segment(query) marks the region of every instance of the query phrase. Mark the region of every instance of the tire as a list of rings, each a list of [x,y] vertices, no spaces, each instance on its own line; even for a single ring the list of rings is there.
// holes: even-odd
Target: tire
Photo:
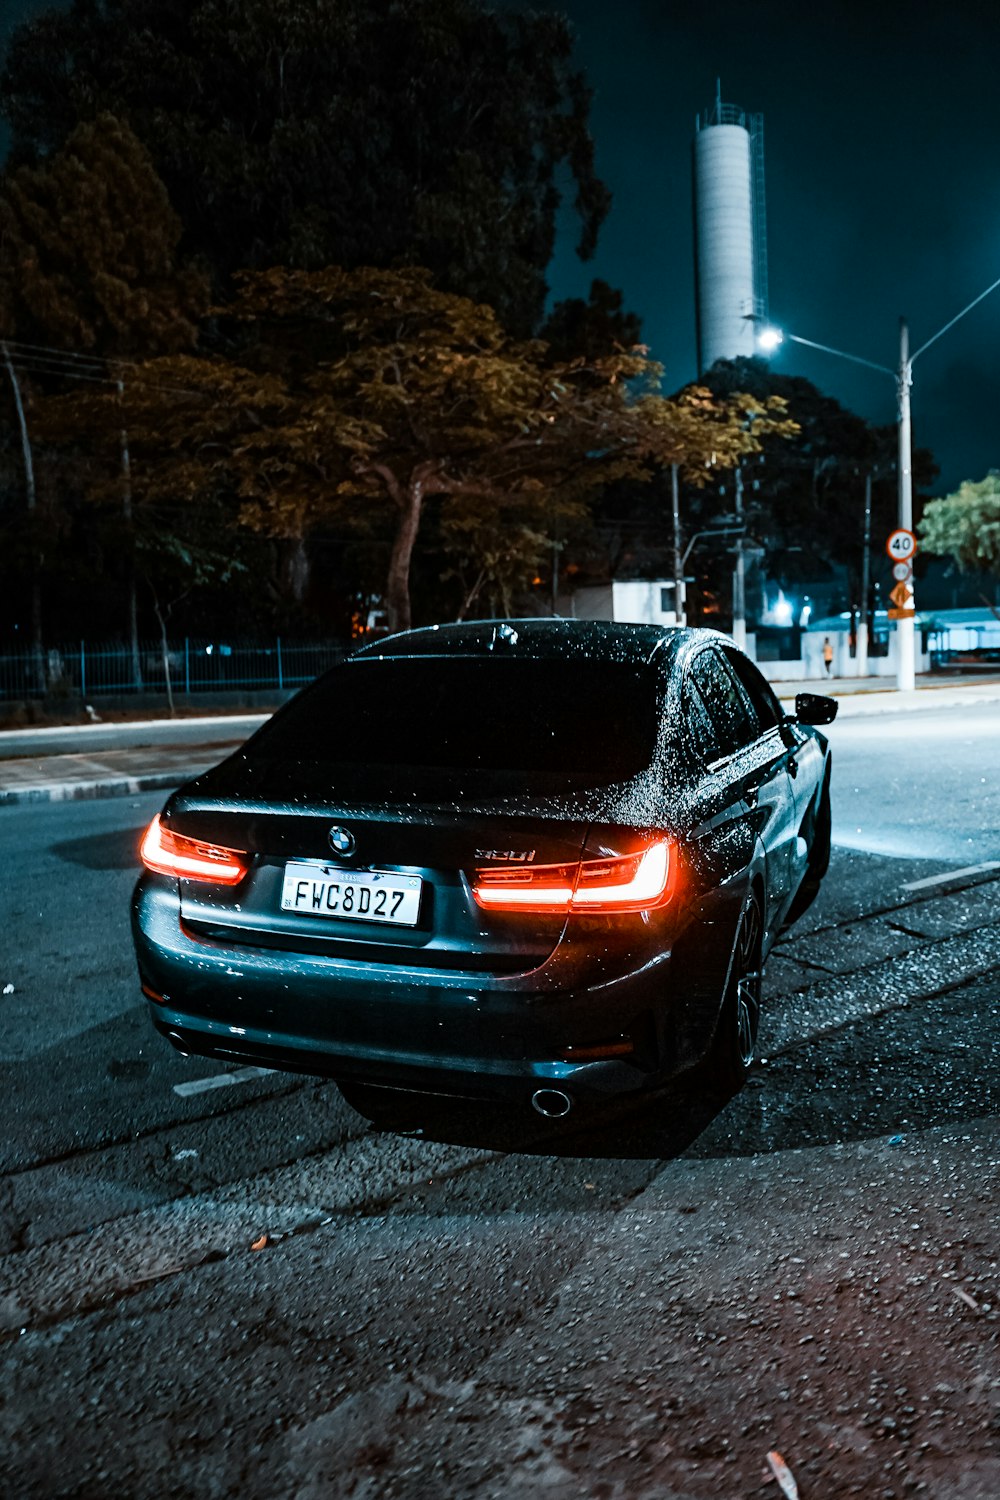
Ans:
[[[755,895],[749,895],[741,913],[730,970],[711,1055],[713,1081],[728,1094],[736,1093],[747,1077],[755,1055],[760,1013],[762,976],[762,946],[763,928],[759,904]]]
[[[832,820],[829,774],[824,782],[814,823],[812,845],[806,870],[798,890],[790,906],[783,925],[787,930],[812,904],[819,892],[820,886],[829,866],[831,850]]]

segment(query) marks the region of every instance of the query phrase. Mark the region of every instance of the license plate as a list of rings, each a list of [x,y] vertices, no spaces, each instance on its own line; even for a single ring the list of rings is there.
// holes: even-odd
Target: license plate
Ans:
[[[418,917],[422,882],[420,878],[383,871],[354,871],[303,863],[288,863],[285,868],[281,900],[281,910],[321,917],[415,926]]]

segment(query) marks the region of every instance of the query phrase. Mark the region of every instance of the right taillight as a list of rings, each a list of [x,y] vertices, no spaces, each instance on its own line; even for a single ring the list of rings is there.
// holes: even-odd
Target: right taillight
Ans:
[[[477,868],[472,879],[473,897],[482,908],[497,911],[530,911],[536,913],[588,912],[594,914],[636,912],[658,907],[669,899],[671,868],[669,840],[661,839],[632,855],[580,861],[576,863],[532,867],[523,865]]]
[[[206,881],[224,885],[234,885],[241,881],[249,869],[251,857],[248,853],[188,837],[166,828],[157,814],[147,829],[140,847],[140,857],[146,868],[154,872],[182,878]]]

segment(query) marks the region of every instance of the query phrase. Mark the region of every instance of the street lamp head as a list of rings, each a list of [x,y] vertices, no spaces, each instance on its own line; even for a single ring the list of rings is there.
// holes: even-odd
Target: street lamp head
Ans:
[[[779,328],[772,326],[765,326],[757,336],[757,342],[760,349],[766,352],[772,352],[784,341],[784,335]]]

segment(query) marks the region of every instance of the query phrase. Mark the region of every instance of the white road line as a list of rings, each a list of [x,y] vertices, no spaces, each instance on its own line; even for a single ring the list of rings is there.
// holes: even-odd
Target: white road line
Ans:
[[[275,1070],[259,1067],[247,1067],[237,1071],[173,1085],[173,1091],[182,1098],[210,1091],[214,1089],[241,1084],[261,1077],[270,1076]]]
[[[925,888],[975,874],[984,873],[1000,868],[1000,861],[988,861],[980,864],[949,871],[913,882],[901,885],[903,890],[911,891]]]

